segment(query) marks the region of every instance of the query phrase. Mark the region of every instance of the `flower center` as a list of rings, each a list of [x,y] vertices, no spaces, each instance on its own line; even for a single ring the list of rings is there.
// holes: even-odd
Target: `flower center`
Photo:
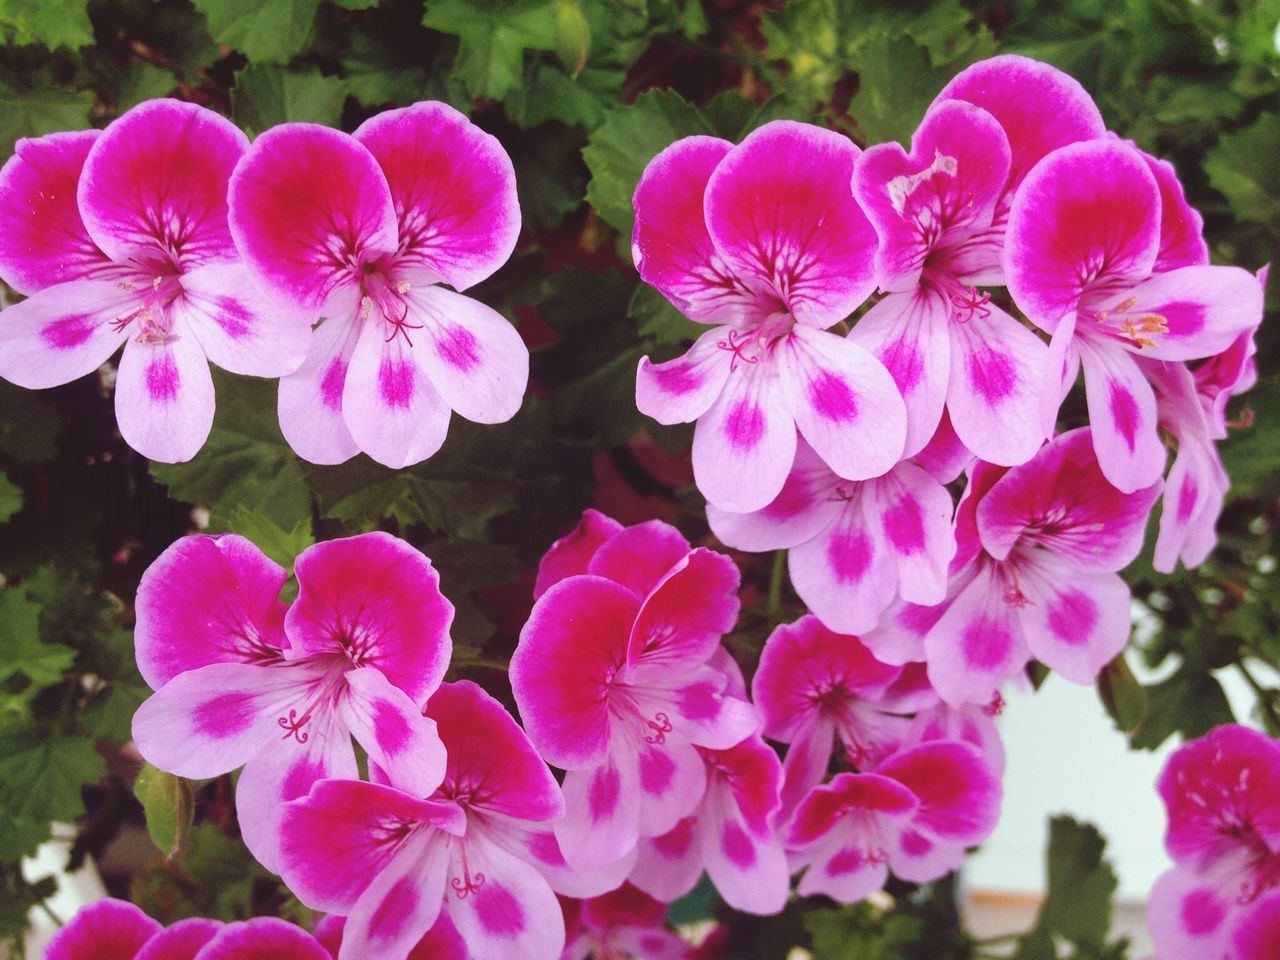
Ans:
[[[1167,317],[1151,312],[1133,312],[1138,298],[1131,296],[1121,301],[1113,307],[1093,312],[1081,313],[1105,328],[1111,334],[1134,345],[1139,349],[1148,349],[1156,347],[1161,336],[1170,332]]]
[[[409,281],[392,282],[385,274],[375,269],[366,273],[362,279],[363,295],[360,302],[360,316],[363,321],[369,321],[375,309],[386,324],[389,332],[384,342],[390,343],[399,336],[403,336],[407,346],[413,347],[408,331],[424,328],[424,324],[411,322],[409,318],[409,305],[404,298],[411,288]]]
[[[131,310],[112,319],[110,323],[114,331],[123,332],[136,322],[136,342],[147,344],[166,344],[176,339],[172,332],[168,306],[183,292],[177,274],[153,276],[149,283],[122,281],[116,284],[119,289],[138,294],[138,298]]]

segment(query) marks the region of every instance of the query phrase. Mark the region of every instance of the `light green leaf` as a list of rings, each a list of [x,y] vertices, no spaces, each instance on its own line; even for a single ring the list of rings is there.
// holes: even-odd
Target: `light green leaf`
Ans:
[[[1252,125],[1234,133],[1224,134],[1205,159],[1204,167],[1212,186],[1226,196],[1235,215],[1241,219],[1264,223],[1273,233],[1280,234],[1280,167],[1275,160],[1280,154],[1280,113],[1266,112]]]
[[[487,0],[430,0],[423,22],[426,27],[458,36],[460,43],[455,71],[473,97],[500,101],[521,82],[525,49],[554,50],[555,0],[516,0],[510,3],[494,3]]]
[[[289,529],[284,528],[255,508],[241,504],[235,508],[228,520],[227,529],[243,536],[255,543],[268,557],[287,569],[291,569],[298,554],[315,543],[310,517],[300,520]]]
[[[76,653],[72,648],[59,644],[45,643],[40,639],[39,624],[40,607],[26,598],[20,589],[4,588],[0,590],[0,683],[20,674],[24,676],[36,687],[46,687],[59,683],[74,663]]]
[[[347,85],[342,78],[324,76],[314,67],[294,71],[270,64],[255,64],[237,73],[232,95],[233,118],[252,136],[284,122],[309,122],[332,126],[338,126],[347,94]]]
[[[688,319],[658,292],[646,284],[637,285],[628,306],[628,316],[637,323],[638,334],[658,344],[685,344],[697,338],[707,328]]]
[[[106,765],[89,738],[57,736],[35,741],[27,737],[0,737],[0,860],[11,860],[28,853],[48,835],[48,825],[52,820],[72,821],[83,813],[82,786],[99,782],[106,774]]]
[[[320,0],[193,0],[194,6],[207,17],[210,32],[217,41],[238,50],[255,63],[286,63],[303,49],[311,32]]]
[[[187,844],[193,822],[195,801],[190,782],[146,764],[136,777],[134,793],[144,810],[148,833],[155,844],[168,859],[175,859]]]
[[[12,37],[15,44],[40,43],[52,50],[65,47],[75,50],[95,42],[87,8],[87,0],[0,0],[0,23]]]

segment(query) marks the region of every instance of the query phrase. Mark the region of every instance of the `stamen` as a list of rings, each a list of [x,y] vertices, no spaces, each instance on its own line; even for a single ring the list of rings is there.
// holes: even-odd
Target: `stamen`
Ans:
[[[286,730],[283,739],[288,739],[292,736],[299,744],[305,744],[309,739],[309,734],[301,729],[312,719],[309,710],[299,719],[296,714],[296,709],[291,708],[287,719],[281,715],[277,721],[279,726]]]
[[[980,293],[975,287],[970,286],[965,294],[958,294],[951,297],[952,304],[958,308],[966,311],[962,317],[958,311],[953,314],[953,319],[959,323],[966,323],[973,319],[975,314],[984,319],[988,318],[992,311],[986,306],[990,301],[990,294],[984,291]]]
[[[463,877],[452,877],[450,884],[459,900],[465,899],[468,895],[478,893],[485,882],[485,877],[483,873],[470,874],[465,843],[461,847],[461,853],[463,864]]]
[[[742,351],[754,343],[758,345],[757,339],[746,334],[741,341],[736,339],[739,335],[737,330],[730,328],[727,341],[720,341],[716,343],[719,349],[731,351],[733,355],[730,368],[731,372],[735,371],[739,360],[748,364],[757,364],[761,358],[758,353],[754,356],[746,356]]]
[[[661,745],[666,743],[665,734],[673,731],[673,726],[667,714],[663,712],[657,712],[652,720],[646,721],[648,727],[656,732],[652,735],[645,735],[645,743]]]
[[[990,717],[998,716],[1002,713],[1006,703],[1000,692],[997,691],[991,701],[982,708],[983,713]]]

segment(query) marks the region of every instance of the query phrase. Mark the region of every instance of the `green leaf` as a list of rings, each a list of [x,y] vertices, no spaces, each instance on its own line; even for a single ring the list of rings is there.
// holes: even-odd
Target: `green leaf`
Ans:
[[[241,535],[252,541],[270,558],[286,569],[291,569],[298,554],[315,543],[310,518],[300,520],[287,530],[255,508],[240,504],[233,512],[228,521],[228,530]]]
[[[1121,655],[1106,666],[1097,679],[1097,689],[1104,706],[1120,731],[1129,734],[1133,733],[1142,721],[1147,709],[1147,698],[1144,690],[1132,673],[1125,657]]]
[[[95,99],[92,91],[77,91],[57,85],[42,85],[29,89],[18,89],[0,82],[0,151],[5,155],[12,153],[14,142],[21,137],[33,137],[59,131],[83,129],[89,127],[89,114]]]
[[[1253,124],[1237,132],[1223,135],[1204,160],[1204,167],[1212,186],[1226,196],[1235,215],[1241,219],[1264,223],[1274,234],[1280,234],[1280,167],[1274,160],[1280,153],[1280,114],[1270,111],[1265,113]]]
[[[148,833],[154,843],[168,859],[175,859],[187,843],[193,823],[195,802],[190,782],[146,764],[137,776],[134,787],[134,794],[144,809]]]
[[[656,290],[646,284],[639,284],[629,302],[627,312],[629,317],[636,322],[639,335],[657,344],[685,344],[697,338],[707,328],[688,319]]]
[[[1112,867],[1102,858],[1106,842],[1096,828],[1065,816],[1051,818],[1048,851],[1048,892],[1040,912],[1037,929],[1058,934],[1080,946],[1098,948],[1105,943],[1111,923],[1112,901],[1118,882]]]
[[[626,237],[630,236],[634,220],[632,196],[644,168],[655,155],[676,140],[693,134],[712,134],[713,130],[698,110],[676,93],[666,90],[649,90],[640,95],[634,103],[616,107],[608,112],[602,125],[592,133],[583,155],[591,174],[586,197],[603,219]]]
[[[27,737],[0,737],[0,859],[13,860],[32,851],[48,834],[48,825],[53,821],[72,821],[83,813],[82,786],[99,782],[106,774],[106,765],[89,738],[55,736],[34,741]]]
[[[0,523],[5,522],[22,508],[23,501],[22,490],[8,480],[6,476],[0,473]]]
[[[26,598],[21,590],[14,588],[0,589],[0,683],[20,674],[38,689],[60,683],[75,661],[75,649],[59,644],[42,642],[39,629],[40,607]]]
[[[459,37],[460,44],[455,71],[473,97],[500,101],[520,83],[523,72],[525,49],[554,50],[555,0],[518,0],[508,3],[495,3],[488,0],[430,0],[423,21],[424,26]]]
[[[196,9],[206,16],[210,32],[217,41],[238,50],[255,63],[286,63],[304,48],[312,29],[320,0],[192,0]]]
[[[269,64],[255,64],[236,74],[236,84],[232,91],[232,117],[252,136],[279,124],[289,122],[309,122],[332,126],[339,124],[347,94],[347,85],[341,78],[324,76],[314,67],[292,70]]]
[[[1186,739],[1200,737],[1219,724],[1235,722],[1233,712],[1219,681],[1206,671],[1185,667],[1164,681],[1145,688],[1148,706],[1145,716],[1131,738],[1131,746],[1136,749],[1154,750],[1175,733],[1180,733]]]
[[[122,113],[143,101],[166,96],[178,86],[179,81],[172,72],[145,61],[134,61],[121,76],[115,99],[116,113]]]
[[[87,9],[87,0],[0,0],[0,23],[16,44],[42,44],[51,50],[66,47],[74,50],[94,43],[93,32]]]
[[[57,449],[56,442],[61,429],[61,422],[55,409],[36,392],[23,389],[0,379],[0,452],[21,464],[43,463],[53,458]]]

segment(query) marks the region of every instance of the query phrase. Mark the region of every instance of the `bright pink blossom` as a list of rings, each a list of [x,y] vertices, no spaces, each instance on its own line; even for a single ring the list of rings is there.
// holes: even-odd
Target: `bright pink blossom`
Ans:
[[[990,703],[1000,683],[1020,672],[1032,656],[1075,683],[1092,683],[1100,669],[1123,649],[1129,633],[1129,589],[1117,573],[1138,555],[1148,514],[1162,487],[1159,481],[1128,495],[1109,483],[1100,470],[1088,428],[1059,435],[1026,464],[1004,471],[986,464],[976,465],[957,517],[958,554],[953,564],[947,600],[933,607],[896,603],[879,627],[862,638],[879,657],[895,662],[926,659],[930,682],[944,700],[953,705]]]
[[[212,425],[215,402],[209,362],[236,373],[273,377],[292,372],[304,360],[310,332],[305,318],[272,299],[242,265],[228,229],[226,195],[233,168],[249,146],[246,137],[227,120],[202,107],[173,100],[151,100],[130,109],[103,132],[64,133],[20,142],[0,173],[0,215],[6,234],[0,242],[0,277],[29,298],[0,313],[0,376],[24,387],[51,387],[93,372],[124,343],[116,384],[116,415],[124,440],[147,457],[168,462],[187,461],[202,447]]]
[[[862,347],[828,329],[845,318],[872,293],[875,233],[847,187],[860,149],[842,135],[810,125],[775,120],[752,133],[738,146],[705,135],[679,140],[650,161],[636,189],[633,252],[639,274],[693,320],[713,326],[680,358],[656,365],[642,358],[637,375],[637,406],[662,424],[697,421],[692,453],[695,478],[707,500],[725,509],[747,511],[762,508],[779,493],[795,455],[797,430],[839,476],[857,480],[884,474],[901,457],[906,427],[905,407],[888,370]]]
[[[1164,234],[1161,189],[1149,163],[1135,147],[1115,139],[1069,145],[1044,158],[1030,173],[1014,198],[1005,250],[1005,269],[1011,294],[1030,319],[1051,334],[1050,371],[1043,396],[1046,427],[1064,388],[1073,382],[1078,365],[1083,367],[1093,439],[1104,476],[1126,493],[1150,486],[1162,473],[1166,455],[1158,433],[1156,400],[1135,359],[1182,361],[1211,356],[1227,349],[1242,333],[1258,326],[1263,301],[1257,279],[1239,268],[1195,264],[1156,273]]]
[[[546,761],[567,770],[564,783],[568,814],[555,828],[564,857],[579,870],[596,870],[629,854],[639,837],[665,834],[697,807],[706,787],[705,765],[696,747],[724,750],[754,733],[757,721],[750,704],[728,693],[730,679],[713,663],[722,636],[733,626],[738,610],[738,570],[728,557],[703,548],[693,549],[673,527],[653,521],[624,529],[603,542],[588,559],[586,571],[551,584],[535,603],[509,667],[512,689],[530,738]]]
[[[261,135],[236,170],[230,186],[231,230],[246,259],[262,279],[299,308],[323,318],[303,367],[280,382],[279,411],[282,430],[297,454],[315,463],[339,463],[362,451],[389,467],[402,467],[428,458],[442,445],[452,410],[479,424],[508,421],[520,407],[528,375],[528,351],[510,323],[488,306],[458,293],[491,275],[511,255],[520,225],[512,164],[499,142],[445,103],[423,102],[366,120],[353,136],[311,124],[283,124]]]
[[[83,908],[55,934],[48,946],[45,955],[46,960],[132,960],[147,942],[161,930],[161,925],[131,903],[109,898],[98,901]]]
[[[298,600],[286,610],[277,598],[288,574],[247,540],[236,535],[186,537],[172,545],[144,574],[138,592],[135,642],[140,672],[156,692],[135,714],[132,730],[142,756],[161,769],[190,778],[212,777],[245,765],[237,787],[237,807],[244,841],[263,864],[276,869],[279,824],[284,802],[305,794],[317,779],[358,775],[351,737],[400,785],[425,796],[439,784],[446,768],[444,753],[433,723],[420,709],[442,680],[451,652],[449,628],[454,608],[439,592],[438,576],[427,558],[407,544],[382,532],[313,545],[297,557]]]
[[[791,582],[802,600],[831,629],[854,634],[873,628],[896,595],[919,605],[937,603],[946,595],[947,567],[955,551],[951,498],[944,486],[922,468],[904,460],[882,476],[862,482],[840,479],[801,439],[791,471],[776,499],[754,513],[729,513],[709,503],[706,514],[714,534],[729,547],[760,552],[787,549]]]
[[[624,885],[615,891],[577,903],[571,901],[564,904],[568,939],[562,960],[669,960],[685,960],[693,955],[688,945],[666,926],[667,906],[630,885]]]

